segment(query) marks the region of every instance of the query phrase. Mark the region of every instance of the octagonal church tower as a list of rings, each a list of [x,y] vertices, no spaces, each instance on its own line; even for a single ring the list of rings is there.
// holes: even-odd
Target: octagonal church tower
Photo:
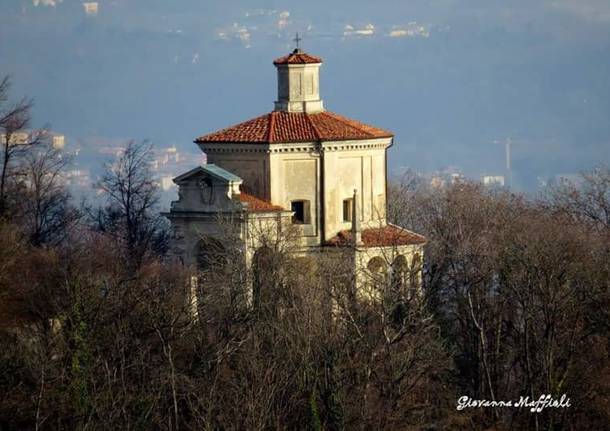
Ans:
[[[180,198],[166,215],[171,220],[176,232],[175,243],[185,263],[197,263],[199,237],[208,236],[222,244],[223,238],[214,221],[214,214],[241,214],[242,220],[260,218],[293,225],[297,229],[303,253],[316,252],[323,248],[348,246],[363,254],[365,263],[373,257],[393,249],[393,254],[413,257],[420,254],[425,237],[388,223],[386,218],[387,150],[393,143],[393,133],[326,110],[320,92],[320,71],[322,59],[296,49],[273,62],[277,70],[277,98],[272,111],[230,127],[198,137],[195,142],[207,156],[207,164],[177,177]],[[248,237],[248,229],[243,229],[243,241],[251,247],[256,247]]]

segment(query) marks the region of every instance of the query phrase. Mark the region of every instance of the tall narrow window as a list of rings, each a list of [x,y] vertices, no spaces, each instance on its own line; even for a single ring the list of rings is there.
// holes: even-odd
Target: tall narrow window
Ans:
[[[310,208],[309,201],[303,200],[291,201],[291,209],[294,213],[291,221],[295,224],[310,224]]]
[[[411,266],[409,274],[409,282],[411,289],[416,289],[420,284],[422,269],[422,264],[421,257],[419,253],[415,253],[412,258],[411,262]]]
[[[343,200],[343,221],[346,222],[351,222],[352,220],[352,208],[353,198],[351,198]]]

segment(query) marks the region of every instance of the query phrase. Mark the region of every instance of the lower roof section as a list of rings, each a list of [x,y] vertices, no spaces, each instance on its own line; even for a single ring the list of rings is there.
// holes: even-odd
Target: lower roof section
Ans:
[[[364,247],[386,247],[391,246],[420,245],[426,243],[426,237],[395,225],[390,224],[379,228],[371,228],[362,230],[361,235],[362,242]],[[352,245],[352,233],[348,230],[344,230],[339,232],[336,236],[327,241],[327,245],[342,246]]]
[[[251,212],[282,212],[286,210],[280,206],[275,205],[270,202],[255,196],[241,191],[239,198],[242,203],[246,203],[248,205],[247,210]]]

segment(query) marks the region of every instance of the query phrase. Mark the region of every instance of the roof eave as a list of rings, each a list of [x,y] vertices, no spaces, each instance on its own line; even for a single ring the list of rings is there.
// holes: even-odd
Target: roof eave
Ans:
[[[387,134],[389,135],[371,136],[364,137],[360,136],[359,137],[351,136],[331,138],[315,139],[291,140],[283,140],[247,141],[225,140],[203,140],[197,139],[192,142],[198,144],[257,144],[261,145],[270,144],[280,144],[303,143],[338,142],[343,141],[360,141],[376,139],[383,139],[394,138],[394,134]]]

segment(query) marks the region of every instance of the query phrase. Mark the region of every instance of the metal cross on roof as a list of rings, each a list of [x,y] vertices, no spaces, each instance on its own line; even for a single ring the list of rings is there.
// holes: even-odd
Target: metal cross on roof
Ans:
[[[296,45],[296,49],[299,49],[299,43],[302,39],[299,36],[298,32],[297,31],[295,39],[292,40],[294,41]]]

